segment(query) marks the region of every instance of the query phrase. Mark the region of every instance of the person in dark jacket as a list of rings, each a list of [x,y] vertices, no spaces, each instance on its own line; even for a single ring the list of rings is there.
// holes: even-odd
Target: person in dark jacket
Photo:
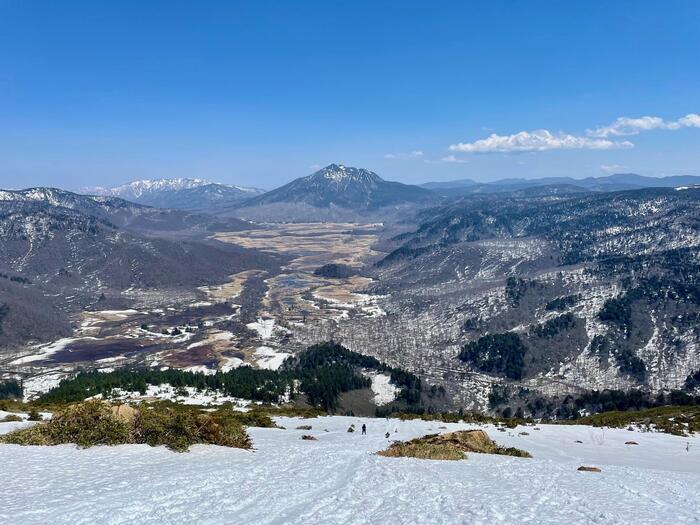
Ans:
[[[361,430],[362,435],[366,435],[366,426],[367,425],[363,424]]]

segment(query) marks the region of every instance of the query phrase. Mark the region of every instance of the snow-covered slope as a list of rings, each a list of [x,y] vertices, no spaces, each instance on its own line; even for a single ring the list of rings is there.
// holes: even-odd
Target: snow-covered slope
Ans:
[[[111,188],[97,187],[84,188],[80,191],[86,194],[119,197],[130,201],[157,207],[196,211],[209,211],[234,204],[263,193],[262,189],[214,183],[203,179],[174,178],[172,179],[162,179],[133,181],[123,185]]]
[[[310,420],[284,419],[279,421],[286,429],[250,429],[255,448],[251,451],[198,445],[188,453],[179,454],[146,446],[99,447],[82,451],[71,446],[43,447],[0,446],[0,457],[4,479],[11,480],[11,489],[0,491],[0,522],[30,524],[69,523],[74,524],[111,523],[297,523],[309,524],[385,523],[445,524],[462,523],[696,523],[700,512],[700,439],[579,426],[548,426],[517,428],[504,434],[486,426],[488,433],[501,444],[519,447],[533,453],[533,459],[471,454],[466,461],[429,461],[404,458],[385,458],[372,454],[386,446],[385,431],[394,439],[404,440],[425,434],[470,427],[436,422],[327,417]],[[358,426],[367,423],[368,435],[346,432],[351,422]],[[601,467],[602,473],[577,472],[580,465]],[[318,441],[301,441],[301,434],[313,434]],[[300,424],[312,425],[312,431],[293,430]],[[624,445],[631,439],[639,445]]]
[[[203,179],[178,178],[166,179],[151,179],[132,181],[122,185],[110,188],[100,187],[101,186],[84,188],[83,192],[88,194],[114,196],[120,197],[129,200],[136,200],[145,195],[156,192],[168,190],[179,190],[192,188],[205,185],[211,183]]]

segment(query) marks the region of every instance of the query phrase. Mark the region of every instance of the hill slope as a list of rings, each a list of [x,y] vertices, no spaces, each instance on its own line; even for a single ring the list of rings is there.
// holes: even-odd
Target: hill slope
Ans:
[[[0,302],[3,314],[0,320],[0,346],[67,335],[69,315],[100,302],[104,308],[124,304],[123,291],[134,289],[183,291],[225,280],[227,276],[251,268],[266,268],[277,264],[272,257],[254,251],[201,239],[208,229],[227,223],[211,217],[191,215],[180,211],[160,210],[109,197],[88,197],[49,188],[36,188],[16,192],[0,191]],[[229,222],[235,226],[241,222],[233,219]],[[179,240],[170,240],[176,233]]]
[[[425,378],[431,384],[444,385],[458,406],[522,407],[525,413],[540,414],[548,396],[575,394],[591,389],[614,388],[624,390],[641,387],[655,392],[683,388],[687,377],[700,369],[700,332],[696,327],[700,312],[700,189],[647,189],[635,191],[542,197],[475,196],[421,213],[422,225],[415,231],[393,238],[395,249],[378,263],[372,275],[378,281],[366,292],[387,297],[378,304],[387,314],[374,319],[341,320],[328,330],[308,331],[309,342],[332,338],[352,350],[367,353]]]

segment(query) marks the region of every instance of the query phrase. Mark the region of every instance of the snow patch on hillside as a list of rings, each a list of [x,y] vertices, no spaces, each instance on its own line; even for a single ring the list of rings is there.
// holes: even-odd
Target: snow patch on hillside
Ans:
[[[391,383],[391,378],[388,374],[374,373],[370,373],[369,376],[372,382],[371,385],[371,389],[374,394],[373,402],[378,406],[386,405],[394,401],[400,392],[400,388]]]
[[[256,331],[262,339],[268,339],[272,337],[275,326],[275,319],[258,318],[256,322],[249,323],[245,326],[250,329]]]
[[[253,356],[259,368],[271,370],[277,370],[287,358],[292,355],[267,346],[260,346],[254,352]]]
[[[246,411],[251,403],[250,401],[225,395],[219,392],[211,390],[198,391],[195,387],[174,387],[168,384],[162,384],[160,385],[148,385],[146,392],[144,393],[129,391],[118,388],[113,389],[108,399],[111,401],[120,401],[134,403],[144,401],[163,400],[174,401],[181,404],[188,405],[220,405],[226,403],[232,403],[234,409]],[[92,399],[102,399],[103,395],[99,394]]]

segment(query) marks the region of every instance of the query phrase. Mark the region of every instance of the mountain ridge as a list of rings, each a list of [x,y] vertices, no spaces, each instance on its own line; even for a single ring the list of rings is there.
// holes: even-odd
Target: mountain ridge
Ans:
[[[160,179],[147,179],[132,181],[123,185],[107,188],[99,186],[83,188],[79,191],[84,194],[114,197],[118,197],[129,201],[150,206],[191,211],[212,212],[221,207],[229,206],[256,195],[261,194],[265,191],[257,188],[216,183],[205,179],[176,178],[170,179],[162,178]]]
[[[616,173],[610,175],[577,179],[570,177],[547,177],[530,179],[520,178],[506,178],[488,182],[480,182],[469,179],[425,183],[418,185],[447,197],[454,197],[479,193],[497,193],[518,191],[547,186],[567,186],[571,188],[577,187],[585,191],[617,191],[659,187],[675,187],[689,185],[700,185],[700,176],[685,175],[658,177],[645,176],[633,173]]]

